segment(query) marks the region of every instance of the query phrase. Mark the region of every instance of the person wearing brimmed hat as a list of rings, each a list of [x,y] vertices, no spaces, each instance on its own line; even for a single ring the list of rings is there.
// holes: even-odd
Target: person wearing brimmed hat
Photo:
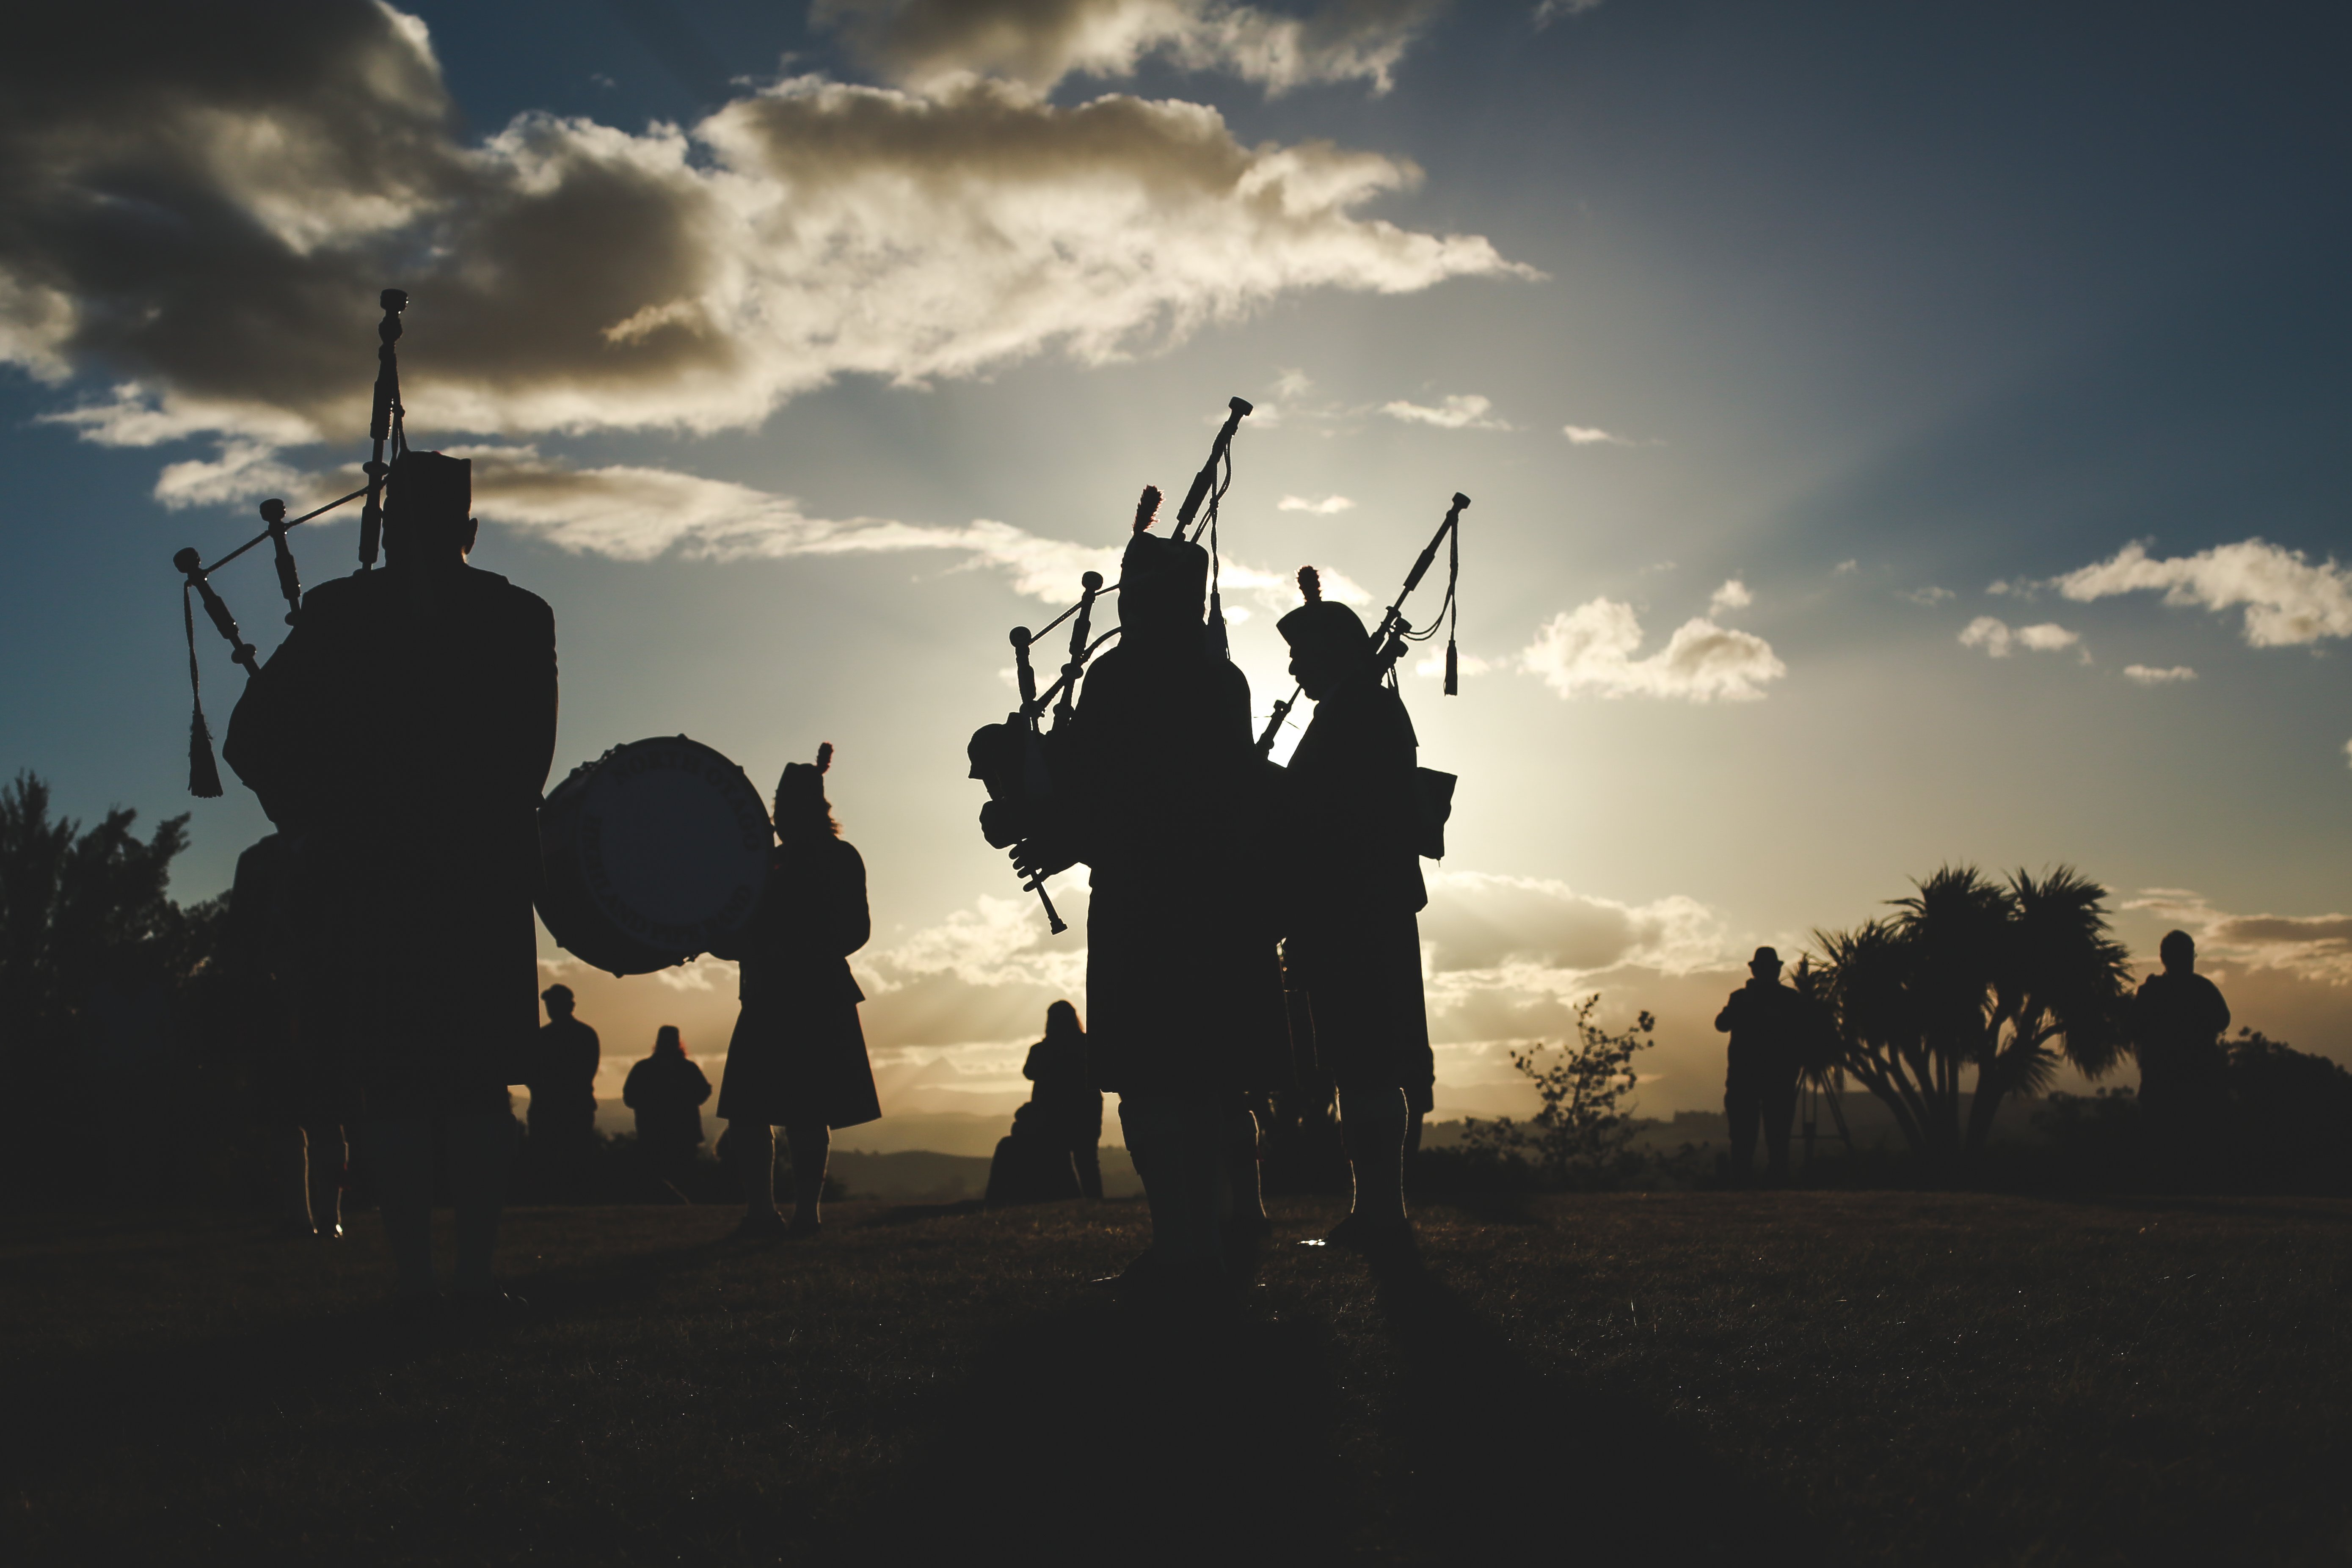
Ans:
[[[1730,996],[1716,1020],[1717,1030],[1729,1034],[1725,1105],[1728,1125],[1731,1178],[1741,1185],[1751,1180],[1758,1126],[1760,1121],[1766,1144],[1768,1177],[1777,1184],[1788,1176],[1790,1136],[1811,1033],[1818,1026],[1815,1010],[1801,993],[1779,983],[1782,965],[1774,947],[1758,947],[1749,964],[1751,979]]]
[[[521,1075],[529,1093],[527,1115],[527,1161],[538,1182],[541,1198],[578,1201],[594,1145],[596,1100],[593,1089],[601,1060],[601,1042],[594,1029],[576,1016],[576,999],[571,987],[559,982],[541,993],[550,1020],[539,1030],[532,1054]]]
[[[722,1079],[717,1114],[729,1123],[725,1144],[746,1188],[747,1214],[737,1234],[748,1239],[818,1233],[832,1130],[876,1121],[881,1113],[856,1007],[865,999],[846,960],[871,937],[863,857],[840,836],[824,785],[835,749],[822,744],[815,764],[788,763],[776,788],[772,818],[777,838],[758,911],[751,924],[715,953],[740,961],[740,1007]],[[795,1209],[788,1224],[777,1211],[774,1194],[775,1127],[784,1127],[792,1157]]]
[[[1204,620],[1209,558],[1199,546],[1150,534],[1157,491],[1148,492],[1121,564],[1118,644],[1094,661],[1055,765],[1060,814],[1013,848],[1016,867],[1033,877],[1084,859],[1092,868],[1087,921],[1087,1071],[1093,1088],[1118,1095],[1120,1126],[1151,1210],[1151,1247],[1116,1279],[1121,1291],[1164,1303],[1213,1310],[1250,1276],[1266,1226],[1254,1180],[1256,1126],[1247,1108],[1248,1092],[1286,1082],[1290,1055],[1274,930],[1265,910],[1242,886],[1263,854],[1263,785],[1252,738],[1247,679],[1209,644]]]
[[[1428,901],[1419,862],[1420,812],[1415,774],[1417,740],[1401,697],[1382,678],[1370,635],[1349,606],[1321,598],[1318,574],[1309,566],[1298,574],[1306,602],[1276,624],[1292,654],[1290,670],[1316,711],[1286,771],[1287,954],[1293,984],[1308,994],[1318,1058],[1339,1089],[1341,1135],[1354,1178],[1352,1210],[1326,1241],[1363,1250],[1400,1245],[1410,1237],[1402,1185],[1403,1152],[1414,1118],[1430,1110],[1434,1072],[1423,987],[1417,913]]]
[[[537,1026],[537,809],[553,752],[558,700],[553,615],[542,599],[467,562],[476,540],[467,459],[409,451],[392,464],[384,536],[388,568],[321,583],[310,592],[289,635],[247,687],[230,721],[223,755],[294,841],[294,897],[303,945],[299,1009],[305,1047],[355,1089],[361,1141],[406,1301],[435,1295],[429,1230],[436,1141],[446,1145],[457,1216],[457,1296],[479,1310],[510,1305],[490,1274],[496,1232],[514,1140],[507,1085],[518,1081]]]

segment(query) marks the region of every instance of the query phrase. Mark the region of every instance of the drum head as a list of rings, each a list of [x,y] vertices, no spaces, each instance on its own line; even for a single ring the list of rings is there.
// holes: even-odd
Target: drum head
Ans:
[[[760,795],[737,765],[717,752],[681,736],[638,742],[617,748],[550,797],[542,820],[550,889],[541,911],[558,942],[590,963],[616,973],[646,973],[684,962],[744,927],[757,909],[773,836]]]

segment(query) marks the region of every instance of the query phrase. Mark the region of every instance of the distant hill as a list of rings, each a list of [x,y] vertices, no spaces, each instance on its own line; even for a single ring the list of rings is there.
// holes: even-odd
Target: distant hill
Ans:
[[[949,1204],[980,1199],[985,1194],[990,1164],[989,1158],[920,1150],[902,1150],[887,1152],[835,1152],[829,1172],[847,1188],[853,1198],[889,1202]],[[1108,1145],[1099,1151],[1106,1196],[1121,1197],[1139,1194],[1142,1188],[1125,1149]]]

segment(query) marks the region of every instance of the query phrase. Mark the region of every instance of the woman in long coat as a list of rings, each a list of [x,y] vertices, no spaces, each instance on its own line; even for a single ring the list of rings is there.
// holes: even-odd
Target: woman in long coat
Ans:
[[[863,858],[840,835],[823,789],[834,748],[821,745],[816,764],[788,763],[777,789],[772,817],[778,837],[755,920],[719,956],[740,960],[740,1013],[722,1080],[717,1114],[729,1122],[727,1146],[744,1181],[748,1207],[740,1235],[751,1237],[816,1233],[832,1129],[863,1124],[881,1116],[856,1008],[864,998],[846,961],[871,935]],[[776,1208],[773,1191],[774,1127],[785,1128],[792,1157],[795,1211],[788,1226]]]

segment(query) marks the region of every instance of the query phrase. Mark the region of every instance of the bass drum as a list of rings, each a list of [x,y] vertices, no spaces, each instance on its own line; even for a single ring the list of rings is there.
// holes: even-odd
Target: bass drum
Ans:
[[[538,816],[544,875],[537,908],[551,934],[569,953],[617,976],[649,973],[685,963],[743,929],[758,910],[773,835],[761,795],[738,765],[712,749],[678,735],[625,744],[578,768],[544,799]]]

